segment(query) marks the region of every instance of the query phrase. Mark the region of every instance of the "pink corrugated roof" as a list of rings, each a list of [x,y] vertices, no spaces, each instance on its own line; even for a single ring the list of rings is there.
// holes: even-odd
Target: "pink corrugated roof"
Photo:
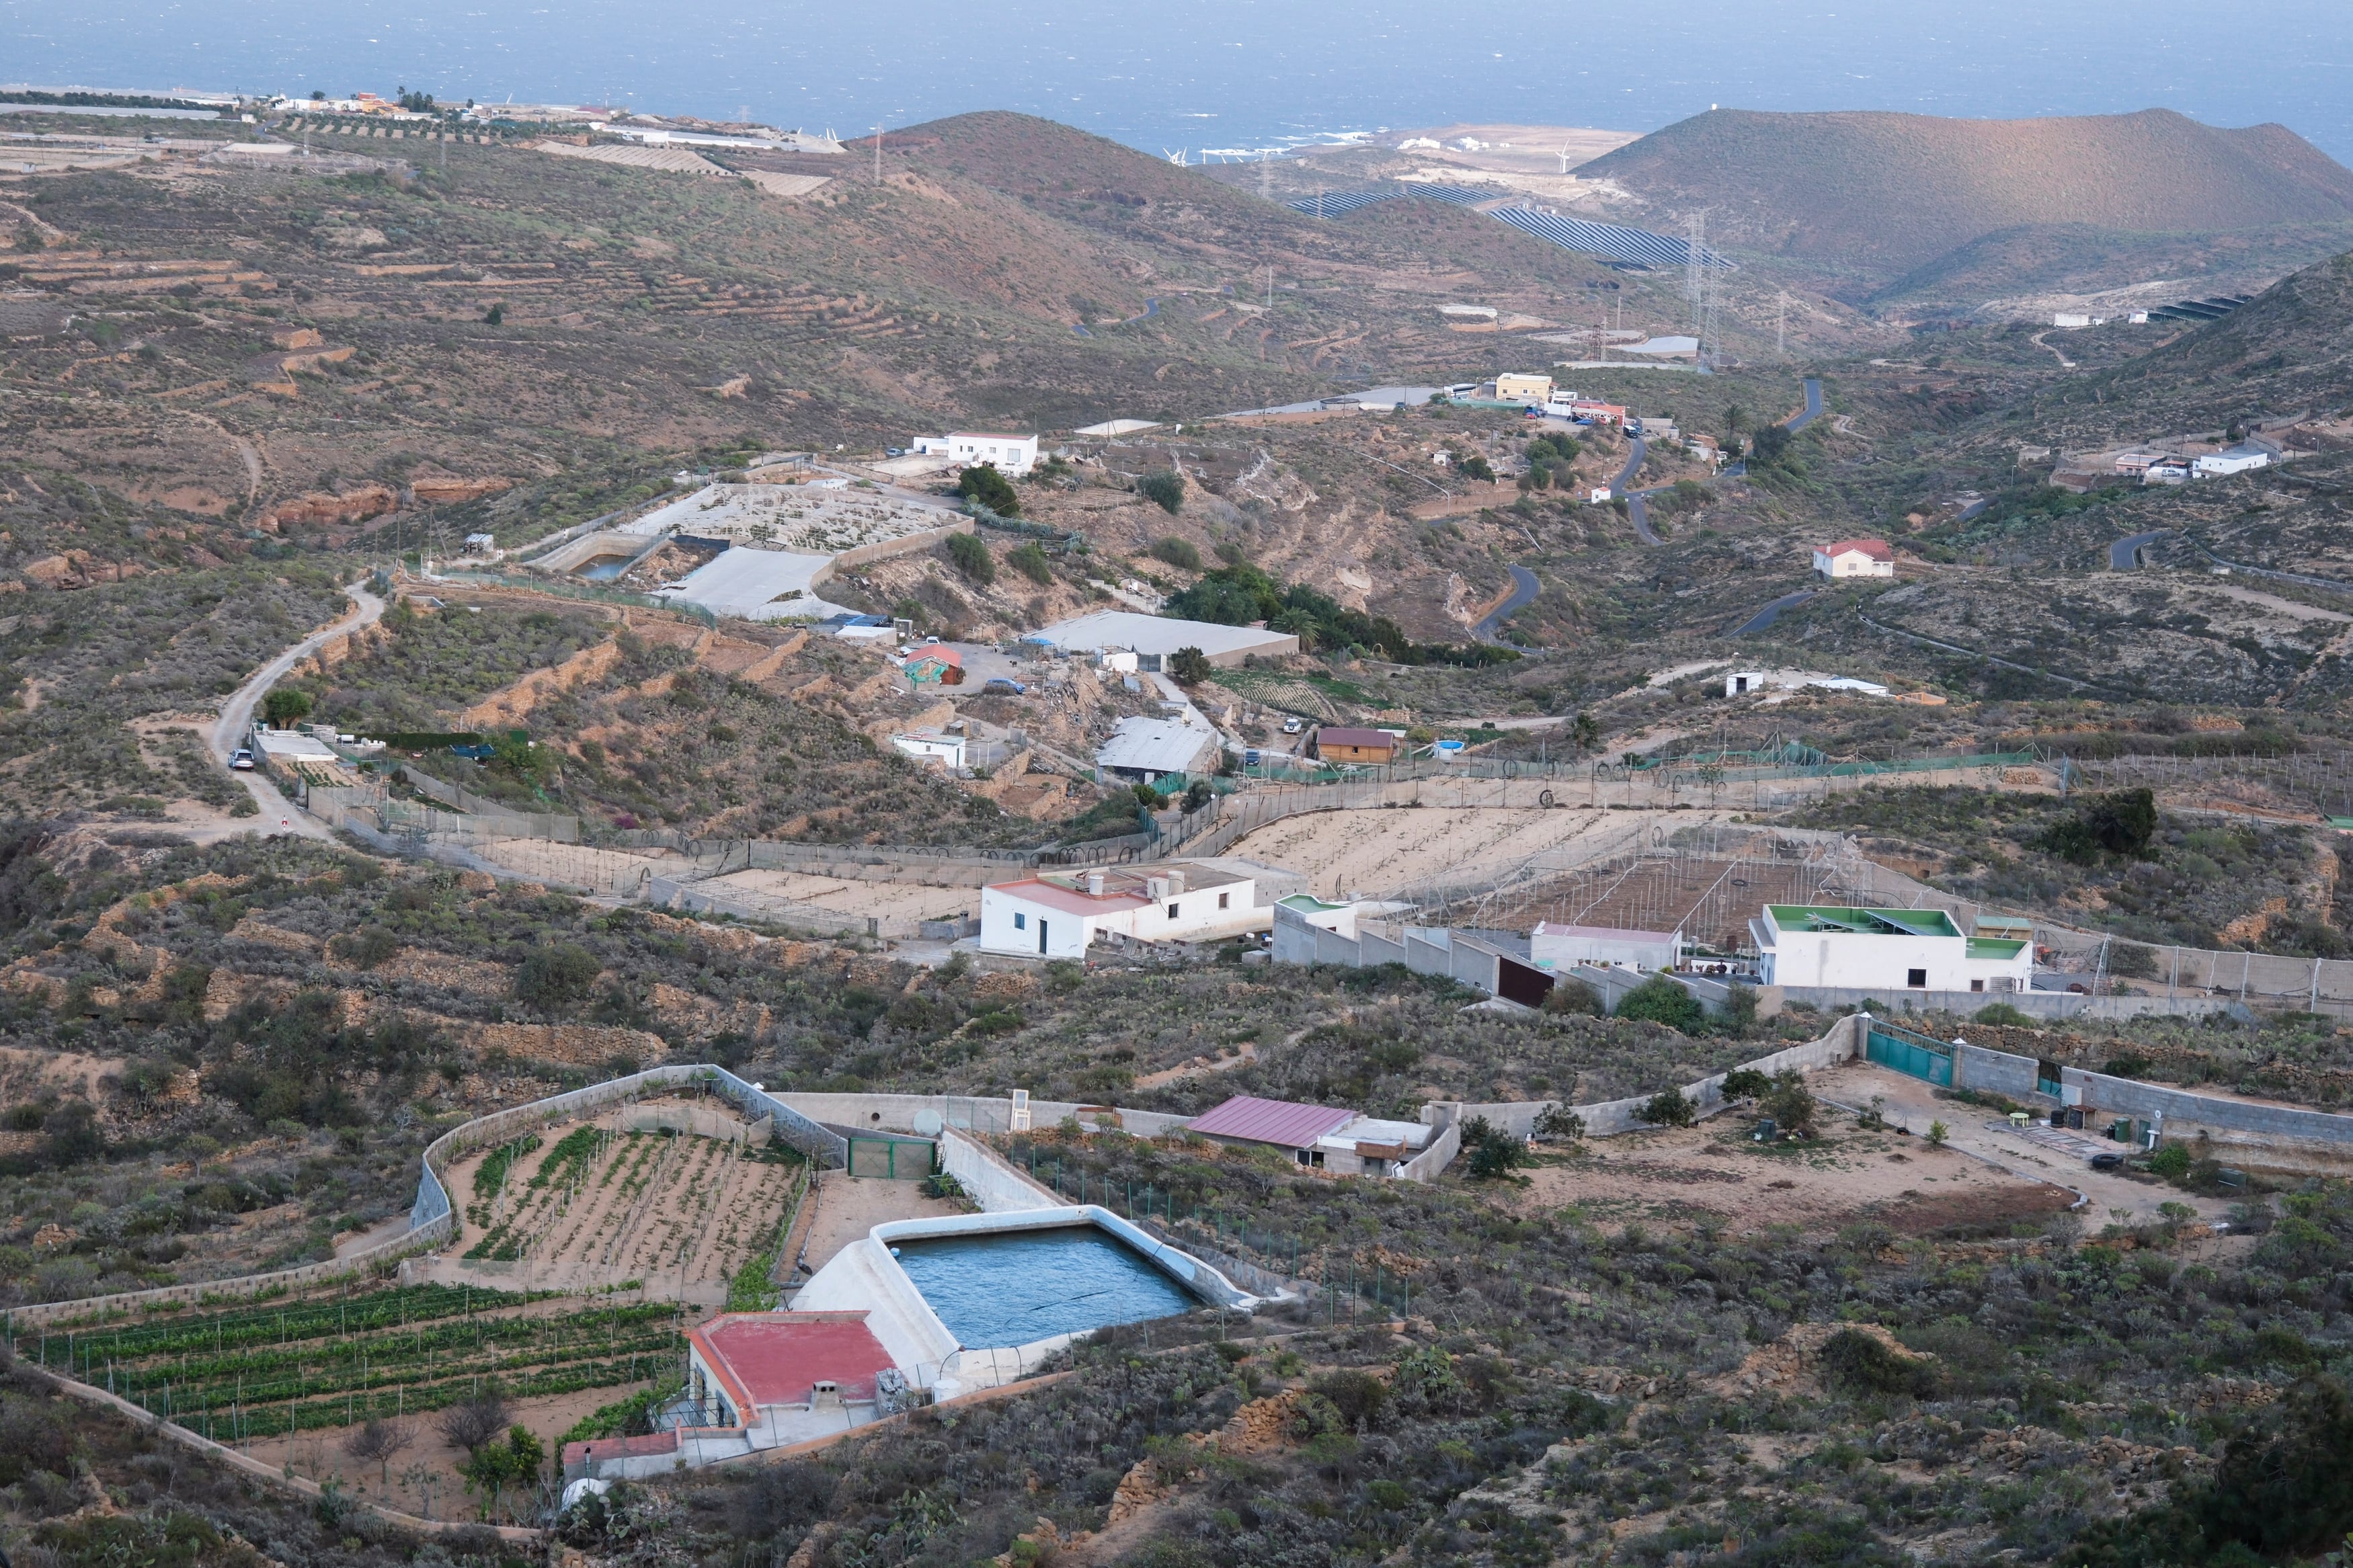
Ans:
[[[1247,1140],[1293,1148],[1312,1147],[1317,1140],[1356,1119],[1356,1111],[1310,1104],[1235,1096],[1189,1122],[1188,1131],[1205,1135]]]

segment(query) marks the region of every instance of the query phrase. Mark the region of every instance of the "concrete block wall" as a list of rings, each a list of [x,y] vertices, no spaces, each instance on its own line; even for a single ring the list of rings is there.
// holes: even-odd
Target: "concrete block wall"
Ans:
[[[2062,1084],[2081,1089],[2083,1104],[2101,1111],[2159,1124],[2161,1142],[2194,1142],[2202,1134],[2224,1163],[2286,1170],[2340,1173],[2353,1170],[2353,1116],[2256,1103],[2165,1087],[2073,1068],[2063,1068]]]
[[[1993,1004],[2007,1004],[2031,1017],[2042,1019],[2102,1019],[2148,1016],[2200,1016],[2220,1014],[2251,1017],[2232,998],[2185,994],[2174,997],[2126,994],[2094,996],[2079,993],[2038,991],[2001,993],[1789,986],[1782,988],[1785,1002],[1810,1005],[1825,1009],[1840,1006],[1867,1007],[1892,1018],[1911,1011],[1945,1011],[1965,1018]]]
[[[951,1129],[944,1131],[938,1143],[944,1172],[954,1177],[984,1213],[1012,1213],[1061,1206],[1064,1200],[1035,1182],[1011,1163],[965,1133]]]
[[[2038,1089],[2040,1071],[2037,1059],[1964,1043],[1955,1046],[1955,1087],[1996,1093],[2024,1103],[2033,1103],[2043,1099]]]
[[[917,1111],[929,1110],[941,1117],[944,1126],[986,1132],[1010,1131],[1012,1103],[1009,1098],[931,1095],[791,1093],[778,1097],[799,1115],[830,1126],[907,1133],[914,1132],[913,1119]],[[1032,1130],[1055,1128],[1064,1118],[1076,1117],[1091,1129],[1097,1124],[1097,1112],[1107,1108],[1114,1111],[1121,1130],[1140,1137],[1152,1137],[1182,1128],[1190,1119],[1177,1114],[1130,1109],[1083,1106],[1076,1102],[1033,1100],[1030,1105]]]

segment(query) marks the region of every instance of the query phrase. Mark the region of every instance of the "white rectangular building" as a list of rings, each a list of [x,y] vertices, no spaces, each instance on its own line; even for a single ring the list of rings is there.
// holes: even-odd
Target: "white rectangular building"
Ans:
[[[966,466],[991,465],[1007,475],[1025,475],[1030,472],[1038,458],[1038,436],[979,432],[951,432],[946,437],[949,458]]]
[[[1180,782],[1217,771],[1221,743],[1217,733],[1182,720],[1133,716],[1121,720],[1113,735],[1095,752],[1098,780],[1157,784],[1167,778]]]
[[[2259,447],[2238,446],[2218,452],[2197,457],[2192,466],[2195,476],[2200,478],[2224,476],[2268,467],[2272,459],[2270,453]]]
[[[1814,570],[1828,579],[1895,575],[1894,549],[1886,542],[1874,539],[1852,539],[1815,547],[1812,553]]]
[[[934,731],[893,733],[891,738],[892,746],[902,753],[918,761],[940,763],[949,770],[964,769],[965,755],[965,740],[964,736]]]
[[[1761,961],[1760,983],[1770,985],[1861,989],[1873,991],[2009,992],[2031,989],[2033,951],[2031,942],[2012,937],[1968,936],[1945,910],[1767,905],[1749,927]]]
[[[1561,973],[1580,963],[1647,972],[1674,969],[1681,962],[1684,946],[1682,933],[1587,926],[1543,921],[1535,926],[1530,937],[1530,957],[1538,968]]]
[[[1255,878],[1194,863],[1170,863],[1157,867],[1105,868],[1070,873],[1049,872],[982,889],[980,946],[984,952],[1050,958],[1082,958],[1094,941],[1112,936],[1145,941],[1211,942],[1272,926],[1271,906],[1258,906]]]

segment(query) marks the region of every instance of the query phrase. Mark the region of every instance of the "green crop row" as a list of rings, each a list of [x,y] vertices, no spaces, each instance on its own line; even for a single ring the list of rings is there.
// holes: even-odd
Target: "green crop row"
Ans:
[[[601,1130],[593,1126],[584,1126],[576,1129],[559,1141],[539,1165],[528,1184],[534,1190],[552,1185],[564,1186],[585,1173],[600,1150],[605,1135]]]
[[[392,1289],[343,1299],[317,1299],[280,1307],[241,1309],[214,1313],[175,1315],[138,1324],[79,1326],[13,1332],[16,1353],[61,1366],[83,1342],[101,1342],[117,1359],[296,1342],[394,1329],[513,1308],[560,1294],[545,1291],[525,1294],[480,1287],[431,1284]]]
[[[425,1383],[376,1385],[367,1390],[334,1388],[246,1388],[172,1381],[122,1385],[118,1392],[144,1410],[223,1442],[285,1435],[290,1430],[331,1428],[377,1419],[425,1415],[474,1396],[488,1379],[470,1374]],[[525,1370],[526,1375],[501,1378],[504,1391],[517,1397],[553,1396],[596,1388],[618,1386],[671,1372],[680,1341],[658,1352]]]

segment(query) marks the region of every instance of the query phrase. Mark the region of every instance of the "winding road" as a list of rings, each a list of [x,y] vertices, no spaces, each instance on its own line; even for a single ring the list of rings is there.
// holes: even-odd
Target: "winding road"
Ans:
[[[1647,456],[1647,444],[1643,437],[1634,437],[1632,440],[1627,461],[1611,483],[1611,498],[1628,501],[1630,518],[1639,537],[1644,544],[1656,547],[1663,543],[1650,527],[1642,492],[1628,489],[1629,483],[1643,464]]]
[[[1782,612],[1814,598],[1820,591],[1809,589],[1788,594],[1768,603],[1732,633],[1736,637],[1758,633],[1767,629],[1774,624]]]
[[[1808,377],[1804,382],[1806,405],[1802,413],[1791,419],[1783,422],[1786,428],[1795,435],[1822,415],[1821,381],[1818,378]]]
[[[2137,533],[2119,540],[2111,544],[2108,551],[2108,564],[2111,571],[2124,572],[2134,570],[2140,566],[2140,551],[2149,543],[2173,531],[2167,529],[2157,529]]]
[[[1480,642],[1493,643],[1497,640],[1496,630],[1503,621],[1538,595],[1541,585],[1536,574],[1526,567],[1512,563],[1507,568],[1514,583],[1514,594],[1472,627],[1472,635]]]
[[[255,710],[264,695],[297,664],[331,638],[376,622],[386,607],[384,601],[356,583],[344,590],[354,606],[337,620],[311,633],[266,663],[225,700],[207,739],[216,763],[226,768],[230,756],[252,725]],[[287,833],[331,841],[329,830],[289,802],[264,773],[258,770],[231,775],[242,783],[261,810],[262,834]]]

